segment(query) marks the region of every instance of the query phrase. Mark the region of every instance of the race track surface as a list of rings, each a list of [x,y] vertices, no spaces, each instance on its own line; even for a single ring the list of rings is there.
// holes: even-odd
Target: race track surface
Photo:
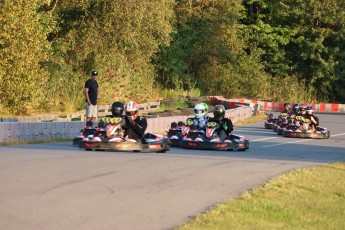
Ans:
[[[88,229],[107,230],[122,229],[135,230],[172,229],[191,220],[196,216],[221,202],[238,197],[249,189],[262,185],[274,177],[290,170],[339,161],[345,161],[345,115],[319,114],[321,126],[331,129],[331,138],[324,140],[286,138],[279,136],[271,130],[264,129],[263,122],[234,128],[234,133],[243,135],[250,140],[250,150],[245,152],[198,151],[173,148],[165,154],[121,152],[89,152],[75,148],[69,143],[59,143],[0,147],[0,229],[15,230]]]

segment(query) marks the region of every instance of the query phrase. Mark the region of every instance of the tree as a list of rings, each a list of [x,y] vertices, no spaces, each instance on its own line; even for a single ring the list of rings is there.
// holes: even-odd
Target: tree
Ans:
[[[341,90],[335,86],[344,81],[344,61],[343,57],[344,31],[345,19],[343,10],[345,7],[345,2],[333,0],[324,1],[304,0],[284,0],[280,1],[244,0],[247,11],[247,18],[243,22],[248,30],[251,30],[251,40],[259,46],[264,52],[262,56],[265,66],[265,70],[273,76],[279,78],[296,76],[302,85],[299,88],[306,88],[312,100],[323,101],[333,101],[340,97],[335,95],[342,95]],[[296,93],[306,93],[300,92],[296,91]]]
[[[159,45],[168,43],[170,38],[171,24],[173,17],[173,0],[156,1],[152,0],[121,0],[117,1],[105,0],[92,1],[88,0],[75,0],[73,1],[65,1],[58,5],[56,14],[60,22],[59,40],[55,40],[57,46],[61,47],[56,49],[57,53],[65,49],[62,62],[71,67],[75,77],[79,79],[81,87],[92,69],[97,69],[100,73],[99,81],[101,86],[101,96],[100,103],[108,104],[116,100],[129,100],[145,101],[157,94],[154,83],[155,72],[151,60],[153,54],[157,52]],[[68,79],[67,75],[64,81]]]
[[[11,112],[17,114],[25,114],[31,105],[35,105],[36,99],[42,92],[42,87],[45,83],[47,78],[47,72],[42,68],[41,63],[49,57],[50,51],[50,44],[47,40],[47,34],[51,32],[54,27],[54,23],[52,19],[51,15],[41,10],[44,5],[49,3],[49,1],[39,0],[20,0],[16,1],[8,0],[1,0],[0,3],[0,62],[0,79],[1,85],[0,98],[5,107]]]
[[[262,96],[259,85],[265,83],[265,74],[259,62],[257,51],[253,46],[250,52],[246,52],[248,45],[246,35],[242,33],[241,26],[238,22],[242,15],[243,8],[240,1],[236,0],[228,1],[219,1],[203,0],[197,1],[181,0],[176,3],[175,11],[177,16],[176,32],[172,36],[172,41],[170,45],[162,48],[156,59],[156,68],[158,72],[158,81],[165,87],[190,90],[189,86],[195,86],[200,89],[205,94],[211,94],[222,95],[232,97],[242,96],[247,97]],[[244,81],[246,78],[248,82]]]

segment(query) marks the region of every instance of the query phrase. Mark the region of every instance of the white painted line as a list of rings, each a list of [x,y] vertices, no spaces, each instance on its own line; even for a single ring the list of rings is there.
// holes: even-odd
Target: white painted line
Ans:
[[[266,130],[261,130],[263,131],[257,130],[252,130],[238,129],[234,129],[233,133],[234,132],[246,132],[261,133],[269,133],[266,131],[270,131],[268,129]],[[276,133],[272,130],[271,131],[272,133]]]
[[[302,142],[314,140],[319,140],[317,139],[304,139],[302,140],[290,142],[281,143],[269,145],[264,146],[260,146],[265,148],[266,147],[268,147],[277,146],[287,144],[299,143]],[[341,133],[339,134],[331,135],[331,138],[336,136],[340,136],[345,135],[345,133]]]
[[[304,140],[289,142],[275,144],[263,146],[260,147],[265,147],[263,148],[268,147],[277,146],[286,144],[290,144],[302,142],[314,140],[316,139],[302,139]]]
[[[265,140],[278,138],[280,137],[268,137],[270,138],[265,138],[254,140],[250,140],[250,142],[255,142]]]
[[[332,135],[331,133],[331,137],[340,136],[345,135],[345,133],[340,133],[342,134],[338,134]]]

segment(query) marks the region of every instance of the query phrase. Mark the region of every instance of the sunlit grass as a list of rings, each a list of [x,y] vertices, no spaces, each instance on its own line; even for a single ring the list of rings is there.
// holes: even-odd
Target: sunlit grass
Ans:
[[[313,168],[300,169],[287,173],[273,179],[265,185],[244,194],[239,198],[222,204],[211,210],[197,217],[195,220],[180,227],[179,230],[204,229],[216,229],[220,230],[225,229],[309,229],[345,229],[345,187],[343,181],[345,174],[345,161]]]
[[[239,121],[234,122],[235,127],[236,126],[240,126],[248,124],[256,123],[257,122],[264,121],[267,117],[268,116],[263,113],[259,113],[258,115],[249,117],[249,118]]]

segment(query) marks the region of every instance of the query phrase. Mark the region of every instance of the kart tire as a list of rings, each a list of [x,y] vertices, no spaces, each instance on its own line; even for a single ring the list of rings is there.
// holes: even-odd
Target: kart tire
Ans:
[[[158,153],[166,153],[167,150],[165,149],[158,151],[155,152]]]
[[[92,149],[85,148],[85,151],[92,151]]]

